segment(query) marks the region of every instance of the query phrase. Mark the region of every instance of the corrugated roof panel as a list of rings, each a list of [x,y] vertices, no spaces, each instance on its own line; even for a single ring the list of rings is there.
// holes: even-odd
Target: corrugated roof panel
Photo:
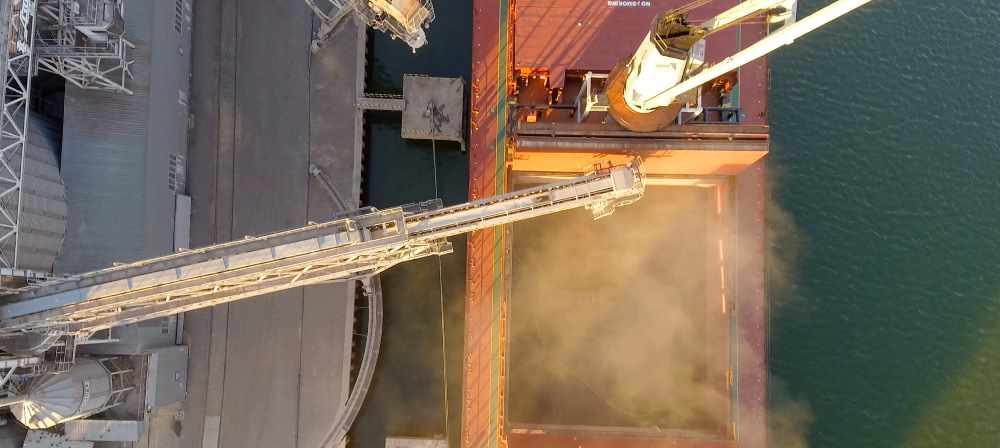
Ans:
[[[51,272],[54,262],[61,249],[66,230],[67,210],[65,190],[60,177],[56,151],[58,138],[55,127],[42,116],[32,115],[29,123],[28,142],[22,176],[21,212],[18,227],[18,237],[19,251],[17,263],[18,268],[42,272]]]
[[[173,216],[173,197],[158,190],[167,190],[167,165],[162,166],[162,174],[155,172],[158,166],[150,166],[151,154],[159,144],[151,139],[151,129],[177,124],[156,122],[155,127],[151,122],[153,104],[162,103],[151,98],[151,81],[156,71],[186,71],[165,59],[156,59],[157,68],[153,70],[153,36],[158,28],[154,20],[172,20],[172,16],[156,18],[154,0],[134,0],[126,4],[125,19],[129,40],[136,45],[131,54],[135,62],[130,66],[134,78],[127,85],[134,95],[80,89],[68,84],[65,97],[62,164],[69,206],[69,224],[64,253],[57,262],[56,271],[62,273],[83,272],[107,267],[114,262],[126,262],[158,255],[163,252],[151,253],[146,240],[173,233],[173,222],[169,218],[151,222],[146,208],[169,209],[169,216]],[[164,184],[159,189],[149,187],[151,182]],[[165,95],[162,90],[157,87],[155,95]],[[186,80],[186,72],[178,77]]]

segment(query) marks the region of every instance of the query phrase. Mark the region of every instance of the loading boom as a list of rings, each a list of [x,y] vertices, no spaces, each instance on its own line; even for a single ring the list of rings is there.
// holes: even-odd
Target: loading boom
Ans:
[[[640,199],[644,187],[640,160],[636,159],[630,166],[614,167],[585,176],[443,208],[438,200],[383,210],[363,209],[337,219],[264,236],[255,237],[105,269],[29,289],[7,298],[0,307],[0,337],[10,342],[21,336],[86,338],[100,330],[310,284],[367,278],[402,262],[451,252],[450,236],[576,208],[589,208],[597,218],[610,214],[617,207]]]

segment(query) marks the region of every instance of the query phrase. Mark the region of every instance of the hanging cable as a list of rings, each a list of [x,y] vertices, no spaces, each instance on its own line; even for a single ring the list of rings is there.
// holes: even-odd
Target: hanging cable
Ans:
[[[443,392],[445,431],[445,439],[448,440],[450,427],[449,416],[448,387],[447,359],[446,348],[446,322],[445,299],[443,283],[443,265],[440,255],[437,259],[438,267],[440,315],[441,339],[441,345],[443,381]],[[432,154],[435,197],[440,199],[436,155],[436,141],[432,138]]]

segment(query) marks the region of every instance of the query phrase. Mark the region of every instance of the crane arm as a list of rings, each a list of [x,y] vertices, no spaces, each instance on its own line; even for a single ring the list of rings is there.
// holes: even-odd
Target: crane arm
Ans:
[[[871,1],[867,0],[837,0],[828,6],[800,21],[795,20],[796,0],[747,0],[698,25],[689,25],[686,18],[687,9],[660,14],[649,32],[629,60],[612,70],[607,83],[607,90],[610,114],[621,124],[630,130],[642,132],[655,130],[673,121],[683,104],[681,96],[704,84],[769,53]],[[786,24],[749,47],[708,68],[704,68],[705,37],[720,30],[738,23],[762,12],[767,12],[769,21],[777,19]]]
[[[686,92],[768,54],[781,47],[792,44],[796,39],[823,26],[865,4],[872,0],[839,0],[834,3],[797,22],[786,26],[771,34],[745,49],[704,70],[680,83],[669,88],[653,96],[649,101],[656,102],[661,102],[668,99],[672,100],[681,94]]]

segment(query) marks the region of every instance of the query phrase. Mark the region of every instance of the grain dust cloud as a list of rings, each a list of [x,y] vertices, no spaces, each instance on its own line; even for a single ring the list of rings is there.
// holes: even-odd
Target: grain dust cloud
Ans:
[[[512,235],[514,252],[510,306],[509,385],[509,419],[514,427],[524,424],[639,427],[659,431],[692,431],[711,436],[729,435],[733,408],[729,362],[733,349],[746,358],[760,355],[729,327],[732,307],[722,296],[733,297],[732,282],[719,279],[733,277],[733,263],[720,262],[720,257],[740,257],[731,243],[735,226],[719,220],[713,188],[681,187],[653,187],[639,203],[617,210],[613,216],[595,222],[583,211],[547,217],[515,225]],[[810,419],[807,405],[787,409],[798,414],[780,419],[782,432],[805,434]],[[787,287],[792,271],[780,263],[770,274]],[[794,251],[782,260],[794,263]],[[793,230],[790,218],[786,227]]]

